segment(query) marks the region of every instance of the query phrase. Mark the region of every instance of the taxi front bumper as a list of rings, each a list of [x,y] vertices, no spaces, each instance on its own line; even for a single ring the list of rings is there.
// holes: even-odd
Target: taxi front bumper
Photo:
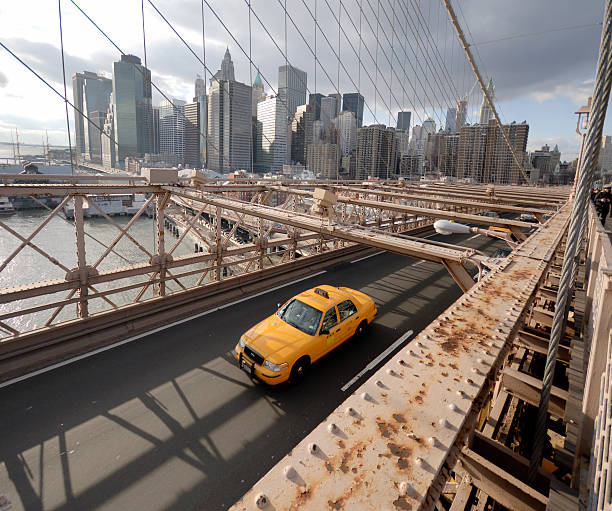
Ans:
[[[252,359],[245,355],[243,350],[236,346],[234,351],[234,355],[237,361],[239,368],[243,370],[248,374],[270,385],[277,385],[288,380],[290,372],[288,368],[279,372],[274,372],[265,368],[260,365],[255,363]]]

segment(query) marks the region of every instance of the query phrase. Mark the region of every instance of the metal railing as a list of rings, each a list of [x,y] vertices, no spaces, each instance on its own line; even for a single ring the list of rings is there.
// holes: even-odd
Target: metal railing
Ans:
[[[612,472],[612,460],[609,455],[612,436],[612,253],[611,233],[601,225],[591,206],[589,216],[589,244],[587,260],[588,280],[584,338],[586,351],[588,358],[583,406],[582,443],[580,452],[585,455],[591,454],[589,485],[589,510],[600,510],[609,509],[612,504],[612,485],[610,479]]]

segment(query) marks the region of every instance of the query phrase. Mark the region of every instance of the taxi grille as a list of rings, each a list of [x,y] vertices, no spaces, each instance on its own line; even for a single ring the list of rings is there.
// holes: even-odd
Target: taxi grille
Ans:
[[[244,351],[245,354],[257,364],[262,365],[264,361],[264,357],[263,357],[248,346],[245,346]]]

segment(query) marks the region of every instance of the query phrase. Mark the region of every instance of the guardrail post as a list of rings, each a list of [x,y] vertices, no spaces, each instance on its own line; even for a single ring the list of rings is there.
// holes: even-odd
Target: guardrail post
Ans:
[[[216,259],[215,280],[220,281],[222,277],[222,228],[221,217],[222,213],[221,209],[218,205],[215,210],[215,237],[216,255]]]
[[[83,195],[75,195],[73,199],[74,201],[74,211],[77,257],[80,284],[79,291],[79,301],[77,305],[77,314],[80,318],[84,318],[88,316],[88,290],[87,283],[88,271],[86,263],[85,240],[83,209]]]
[[[165,260],[164,219],[164,209],[167,202],[164,199],[164,194],[157,194],[156,201],[157,242],[156,251],[160,262],[159,283],[156,287],[156,296],[165,296],[166,288],[165,278],[166,278]]]

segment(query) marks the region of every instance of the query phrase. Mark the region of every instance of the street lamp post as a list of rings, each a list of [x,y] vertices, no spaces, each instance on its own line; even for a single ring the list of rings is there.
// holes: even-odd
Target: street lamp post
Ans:
[[[514,241],[509,233],[495,231],[484,229],[477,227],[472,227],[462,224],[440,219],[434,222],[433,226],[437,233],[445,235],[456,234],[467,234],[471,233],[501,239],[513,248],[519,244]]]

